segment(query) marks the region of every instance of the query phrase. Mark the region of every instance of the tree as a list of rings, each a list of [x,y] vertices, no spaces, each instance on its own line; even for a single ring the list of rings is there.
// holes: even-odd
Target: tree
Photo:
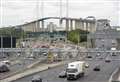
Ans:
[[[10,37],[11,36],[19,38],[25,38],[26,36],[26,32],[24,30],[20,29],[17,28],[17,29],[13,27],[8,27],[10,28],[6,27],[5,28],[1,28],[0,31],[0,37],[1,35],[4,36]]]
[[[69,40],[74,43],[77,44],[79,41],[79,43],[82,42],[86,42],[87,40],[87,34],[90,32],[78,29],[74,30],[73,30],[69,32],[68,33],[68,37],[67,35],[68,40]]]

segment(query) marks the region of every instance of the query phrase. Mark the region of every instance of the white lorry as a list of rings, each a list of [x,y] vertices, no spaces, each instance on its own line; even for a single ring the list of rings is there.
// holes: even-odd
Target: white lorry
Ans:
[[[68,63],[68,65],[66,70],[67,74],[67,80],[76,79],[80,78],[80,77],[84,76],[85,68],[85,62],[83,61],[74,61],[76,62]]]

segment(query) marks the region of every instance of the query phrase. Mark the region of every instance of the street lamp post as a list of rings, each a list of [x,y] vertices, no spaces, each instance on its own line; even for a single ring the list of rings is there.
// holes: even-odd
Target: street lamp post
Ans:
[[[11,48],[13,48],[13,38],[11,34]]]
[[[3,54],[3,36],[1,34],[1,51],[2,49],[1,54],[2,56]]]
[[[80,38],[79,29],[78,32],[78,45],[79,47]]]
[[[3,40],[2,36],[1,34],[1,50],[3,46],[3,43],[2,38]]]

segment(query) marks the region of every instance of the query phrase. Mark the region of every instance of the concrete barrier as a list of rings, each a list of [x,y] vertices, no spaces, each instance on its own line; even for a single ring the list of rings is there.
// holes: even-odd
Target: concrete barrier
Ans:
[[[12,60],[11,65],[14,65],[20,63],[22,62],[19,60],[15,60],[17,61],[13,61]]]
[[[109,82],[120,82],[119,78],[120,76],[120,68],[117,68],[111,75],[109,79]]]
[[[24,77],[38,72],[46,70],[49,68],[51,68],[59,66],[65,64],[65,62],[59,62],[57,63],[49,64],[45,64],[41,66],[35,67],[37,68],[32,68],[21,73],[15,75],[2,80],[0,81],[3,82],[8,82],[15,81],[16,80]]]
[[[39,60],[28,66],[27,65],[27,69],[32,68],[40,64],[41,63],[42,65],[43,61],[44,63],[46,59],[42,59],[41,61]]]
[[[0,77],[0,81],[3,79],[8,78],[15,75],[25,71],[34,67],[38,65],[42,65],[40,66],[44,65],[41,63],[45,60],[40,60],[42,61],[39,60],[35,62],[27,66],[27,67],[17,71],[15,71],[6,75],[1,78]],[[21,63],[19,62],[21,61],[17,62],[11,65],[13,65],[19,63]]]

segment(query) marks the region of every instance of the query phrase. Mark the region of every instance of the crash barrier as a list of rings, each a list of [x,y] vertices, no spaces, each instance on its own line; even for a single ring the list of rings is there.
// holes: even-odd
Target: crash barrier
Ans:
[[[38,65],[38,64],[42,65],[42,64],[45,59],[41,60],[42,61],[39,60],[29,65],[25,68],[21,69],[17,71],[15,71],[12,73],[6,75],[1,78],[0,79],[0,80],[8,78],[15,75],[25,71],[34,67]]]
[[[120,67],[116,69],[111,75],[109,79],[109,82],[120,82],[119,78],[120,76]]]
[[[98,53],[97,52],[99,53],[100,52],[103,53],[101,52],[105,53],[104,52],[108,53],[106,52],[111,53],[109,52],[113,53],[112,52],[120,53],[120,50],[102,50],[88,49],[83,49],[85,50],[81,49],[72,49],[58,48],[52,48],[54,49],[46,48],[0,48],[0,52],[26,52],[28,50],[35,52],[45,52],[49,51],[54,52],[79,52],[77,51],[82,52],[93,53],[91,52],[96,53],[94,52]]]
[[[52,68],[62,65],[66,64],[64,63],[69,61],[63,61],[65,62],[60,62],[51,64],[47,64],[40,66],[38,66],[36,67],[25,71],[15,75],[11,77],[9,77],[5,79],[1,80],[1,82],[11,82],[24,77],[29,75],[43,71],[47,70],[48,69]]]

